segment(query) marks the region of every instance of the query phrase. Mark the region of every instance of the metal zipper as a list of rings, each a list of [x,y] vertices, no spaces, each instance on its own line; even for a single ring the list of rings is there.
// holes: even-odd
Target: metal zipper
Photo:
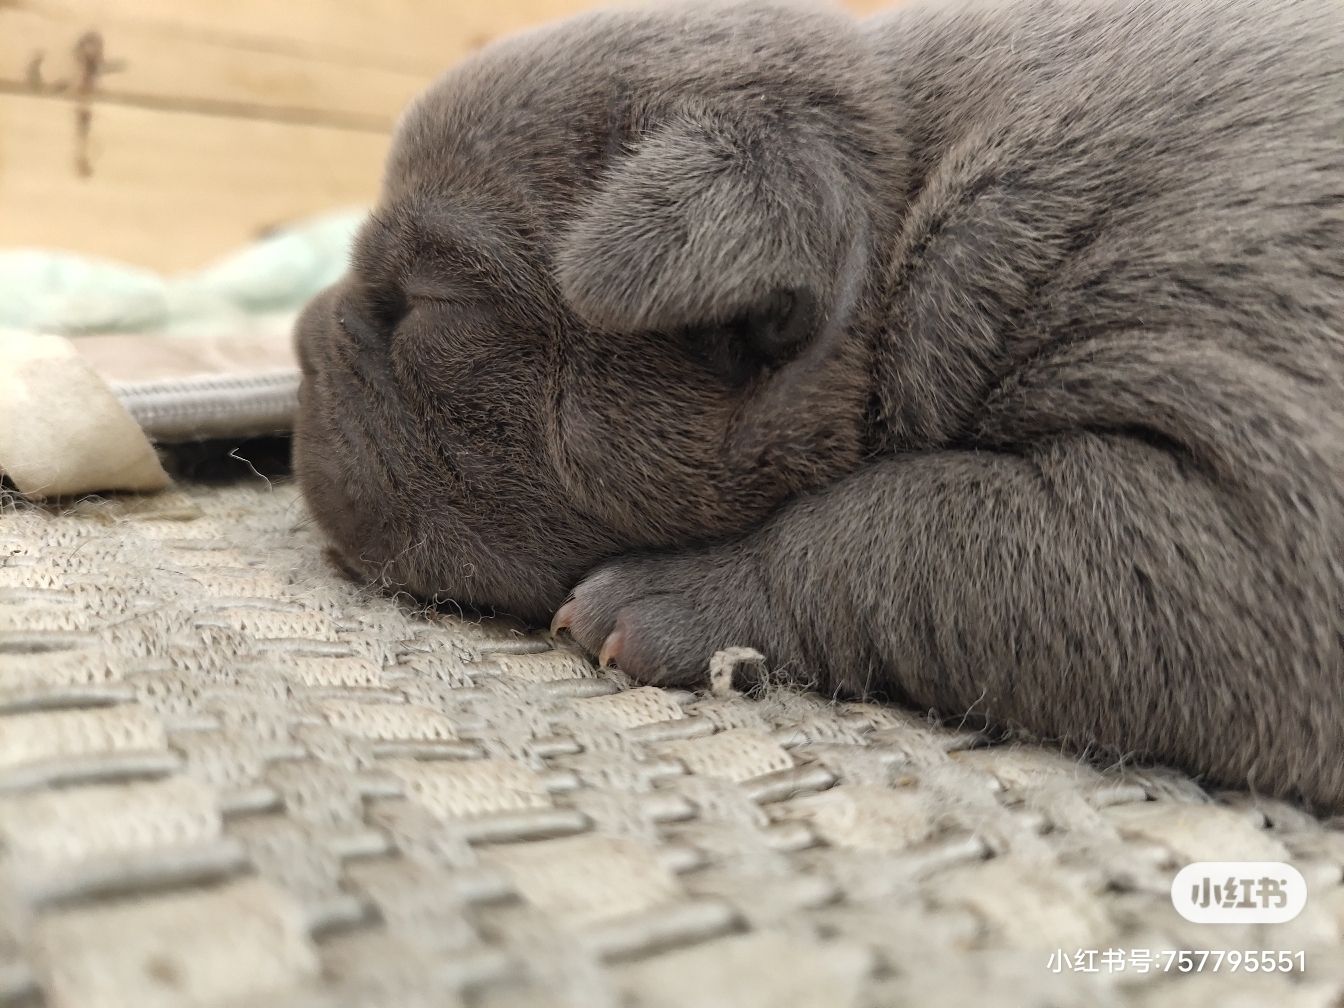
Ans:
[[[291,430],[298,403],[299,373],[293,369],[251,375],[223,377],[219,376],[113,384],[112,391],[151,440],[168,442],[218,437],[285,433]]]

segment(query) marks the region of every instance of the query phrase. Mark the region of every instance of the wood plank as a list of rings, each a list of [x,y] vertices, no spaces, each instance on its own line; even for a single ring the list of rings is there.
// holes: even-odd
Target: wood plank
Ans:
[[[232,0],[225,2],[188,2],[184,0],[9,0],[22,6],[40,3],[62,7],[86,17],[93,12],[126,23],[136,22],[168,29],[181,36],[213,37],[240,47],[317,54],[366,66],[380,66],[434,73],[446,67],[467,51],[498,35],[596,6],[591,0],[496,0],[490,3],[443,0],[379,0],[375,3],[350,0]]]
[[[248,48],[246,38],[194,35],[180,27],[75,11],[39,0],[30,6],[0,8],[0,83],[8,91],[73,94],[85,80],[87,91],[127,104],[321,122],[380,130],[389,129],[399,111],[434,76],[429,71],[362,65],[333,54]],[[101,56],[90,80],[87,57],[80,58],[81,41],[96,37]]]
[[[226,3],[193,3],[180,0],[0,0],[0,86],[5,90],[68,91],[86,77],[87,58],[78,56],[81,39],[96,38],[103,57],[90,89],[124,103],[236,114],[255,114],[387,129],[406,102],[437,74],[494,37],[589,6],[581,0],[515,0],[494,4],[461,4],[423,0],[382,0],[378,3],[335,3],[330,0],[230,0]]]
[[[277,224],[335,208],[366,205],[373,200],[387,144],[386,135],[338,128],[94,104],[87,151],[91,173],[85,178],[78,170],[77,103],[63,99],[0,94],[0,247],[20,245],[70,249],[170,271],[196,267],[251,240]]]

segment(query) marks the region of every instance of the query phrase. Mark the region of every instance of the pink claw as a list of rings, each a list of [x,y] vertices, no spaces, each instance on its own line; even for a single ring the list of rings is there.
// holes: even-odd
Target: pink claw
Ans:
[[[573,620],[575,604],[573,599],[564,603],[555,613],[550,625],[550,631],[553,635],[570,628]]]
[[[624,642],[624,632],[618,628],[611,633],[605,640],[600,650],[598,660],[600,668],[607,668],[614,662],[618,663],[621,649]]]

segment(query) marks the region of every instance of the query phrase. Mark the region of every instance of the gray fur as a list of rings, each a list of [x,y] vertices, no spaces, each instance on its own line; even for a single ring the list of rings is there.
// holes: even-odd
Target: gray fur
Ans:
[[[1344,5],[1332,0],[1021,0],[913,5],[861,23],[838,12],[773,5],[693,6],[593,14],[491,46],[438,81],[403,117],[379,201],[347,278],[309,306],[297,334],[306,377],[296,444],[297,472],[314,511],[351,573],[421,595],[542,622],[574,590],[560,618],[581,644],[648,682],[691,683],[718,647],[751,644],[791,675],[837,692],[875,695],[1098,749],[1165,760],[1219,782],[1344,809],[1344,696],[1340,553],[1344,511]]]

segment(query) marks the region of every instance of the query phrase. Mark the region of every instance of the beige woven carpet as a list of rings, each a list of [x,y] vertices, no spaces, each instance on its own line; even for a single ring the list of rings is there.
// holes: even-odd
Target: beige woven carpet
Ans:
[[[624,688],[575,655],[505,629],[428,616],[355,590],[330,574],[292,488],[190,488],[148,501],[84,502],[65,514],[10,508],[0,519],[0,1002],[82,1008],[178,1006],[694,1006],[744,1008],[927,1005],[1333,1006],[1341,994],[1344,833],[1284,805],[1203,791],[1174,774],[1094,770],[1040,748],[985,747],[974,734],[938,729],[900,711],[782,692],[763,700]],[[1167,891],[1177,867],[1196,859],[1286,859],[1306,875],[1311,893],[1304,913],[1288,925],[1189,925],[1174,913]],[[1162,953],[1187,949],[1304,951],[1305,974],[1163,970]],[[1103,968],[1106,949],[1125,951],[1125,969]]]

